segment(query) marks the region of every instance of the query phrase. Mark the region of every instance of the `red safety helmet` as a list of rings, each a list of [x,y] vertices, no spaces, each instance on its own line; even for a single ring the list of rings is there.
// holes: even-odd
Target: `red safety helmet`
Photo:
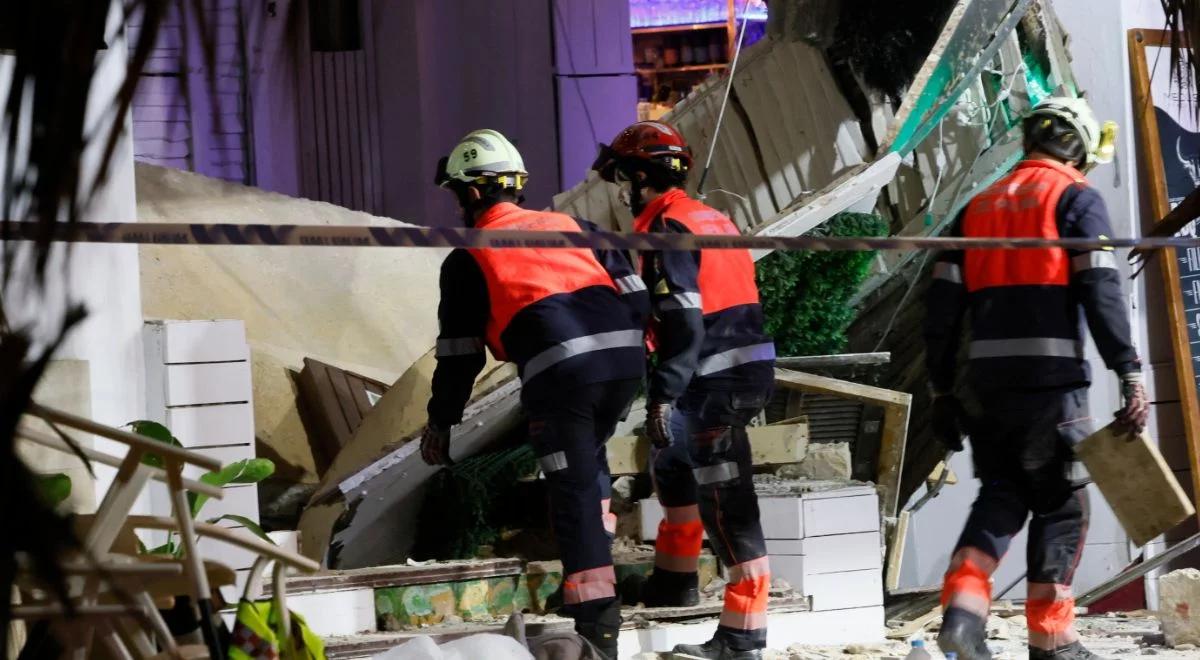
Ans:
[[[643,161],[663,167],[673,173],[685,177],[692,164],[692,153],[683,135],[671,125],[655,121],[643,121],[631,125],[618,134],[610,145],[600,145],[600,152],[592,167],[605,181],[614,182],[617,166],[623,161]]]

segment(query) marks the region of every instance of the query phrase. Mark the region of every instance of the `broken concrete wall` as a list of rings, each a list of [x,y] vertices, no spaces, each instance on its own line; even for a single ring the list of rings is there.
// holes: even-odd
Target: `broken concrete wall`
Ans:
[[[258,455],[276,459],[281,476],[312,482],[317,480],[314,460],[296,406],[296,389],[290,372],[301,370],[303,357],[312,357],[390,384],[434,344],[437,329],[438,275],[446,249],[398,250],[378,248],[300,248],[140,246],[142,309],[147,319],[241,319],[251,346]],[[395,222],[327,204],[288,197],[177,170],[137,164],[138,220],[145,222],[214,222],[278,224],[395,226]]]

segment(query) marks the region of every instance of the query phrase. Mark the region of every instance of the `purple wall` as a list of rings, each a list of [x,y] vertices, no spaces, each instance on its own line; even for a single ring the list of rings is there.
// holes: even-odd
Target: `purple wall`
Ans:
[[[505,3],[476,0],[362,0],[363,50],[345,53],[314,53],[308,48],[306,0],[208,0],[218,42],[217,87],[213,95],[206,86],[207,71],[185,65],[185,24],[176,18],[167,24],[133,110],[137,158],[422,224],[459,224],[458,212],[451,195],[431,185],[436,163],[467,131],[490,127],[505,133],[521,150],[532,178],[525,194],[531,207],[548,207],[554,194],[584,178],[598,142],[608,141],[637,115],[627,0],[513,0]]]
[[[551,0],[555,41],[555,78],[559,107],[558,123],[560,168],[560,187],[565,190],[585,179],[600,142],[607,143],[624,127],[636,120],[637,79],[633,69],[629,6],[628,0]]]
[[[545,0],[518,0],[504,3],[473,0],[415,0],[403,3],[387,2],[388,8],[375,16],[380,94],[380,115],[385,118],[384,145],[385,206],[394,217],[432,225],[459,224],[459,213],[451,195],[432,186],[436,163],[470,130],[492,127],[508,136],[521,151],[532,176],[525,195],[533,206],[546,206],[558,189],[557,129],[549,7]]]

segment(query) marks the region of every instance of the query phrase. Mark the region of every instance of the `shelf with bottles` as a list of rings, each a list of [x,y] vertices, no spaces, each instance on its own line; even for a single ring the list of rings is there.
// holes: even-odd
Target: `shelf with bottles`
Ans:
[[[673,71],[705,71],[725,67],[728,63],[728,43],[726,31],[715,31],[651,34],[634,37],[634,64],[638,71],[666,72]]]

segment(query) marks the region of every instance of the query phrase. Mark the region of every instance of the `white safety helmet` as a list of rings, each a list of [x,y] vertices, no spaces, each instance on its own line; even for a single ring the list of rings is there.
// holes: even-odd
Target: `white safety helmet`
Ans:
[[[1026,140],[1036,142],[1040,148],[1066,160],[1079,159],[1081,169],[1089,169],[1097,164],[1107,164],[1115,158],[1117,126],[1115,121],[1107,121],[1101,126],[1086,99],[1074,97],[1051,97],[1044,100],[1033,109],[1025,124]],[[1069,133],[1077,134],[1081,140],[1084,153],[1078,153],[1078,147],[1061,149],[1056,146],[1065,142],[1074,147],[1074,142],[1065,136]],[[1062,121],[1056,125],[1051,121],[1052,117]]]
[[[500,132],[489,129],[474,130],[463,138],[450,154],[439,161],[435,184],[444,187],[455,181],[470,184],[498,184],[504,188],[523,189],[528,177],[521,155],[514,145]]]

